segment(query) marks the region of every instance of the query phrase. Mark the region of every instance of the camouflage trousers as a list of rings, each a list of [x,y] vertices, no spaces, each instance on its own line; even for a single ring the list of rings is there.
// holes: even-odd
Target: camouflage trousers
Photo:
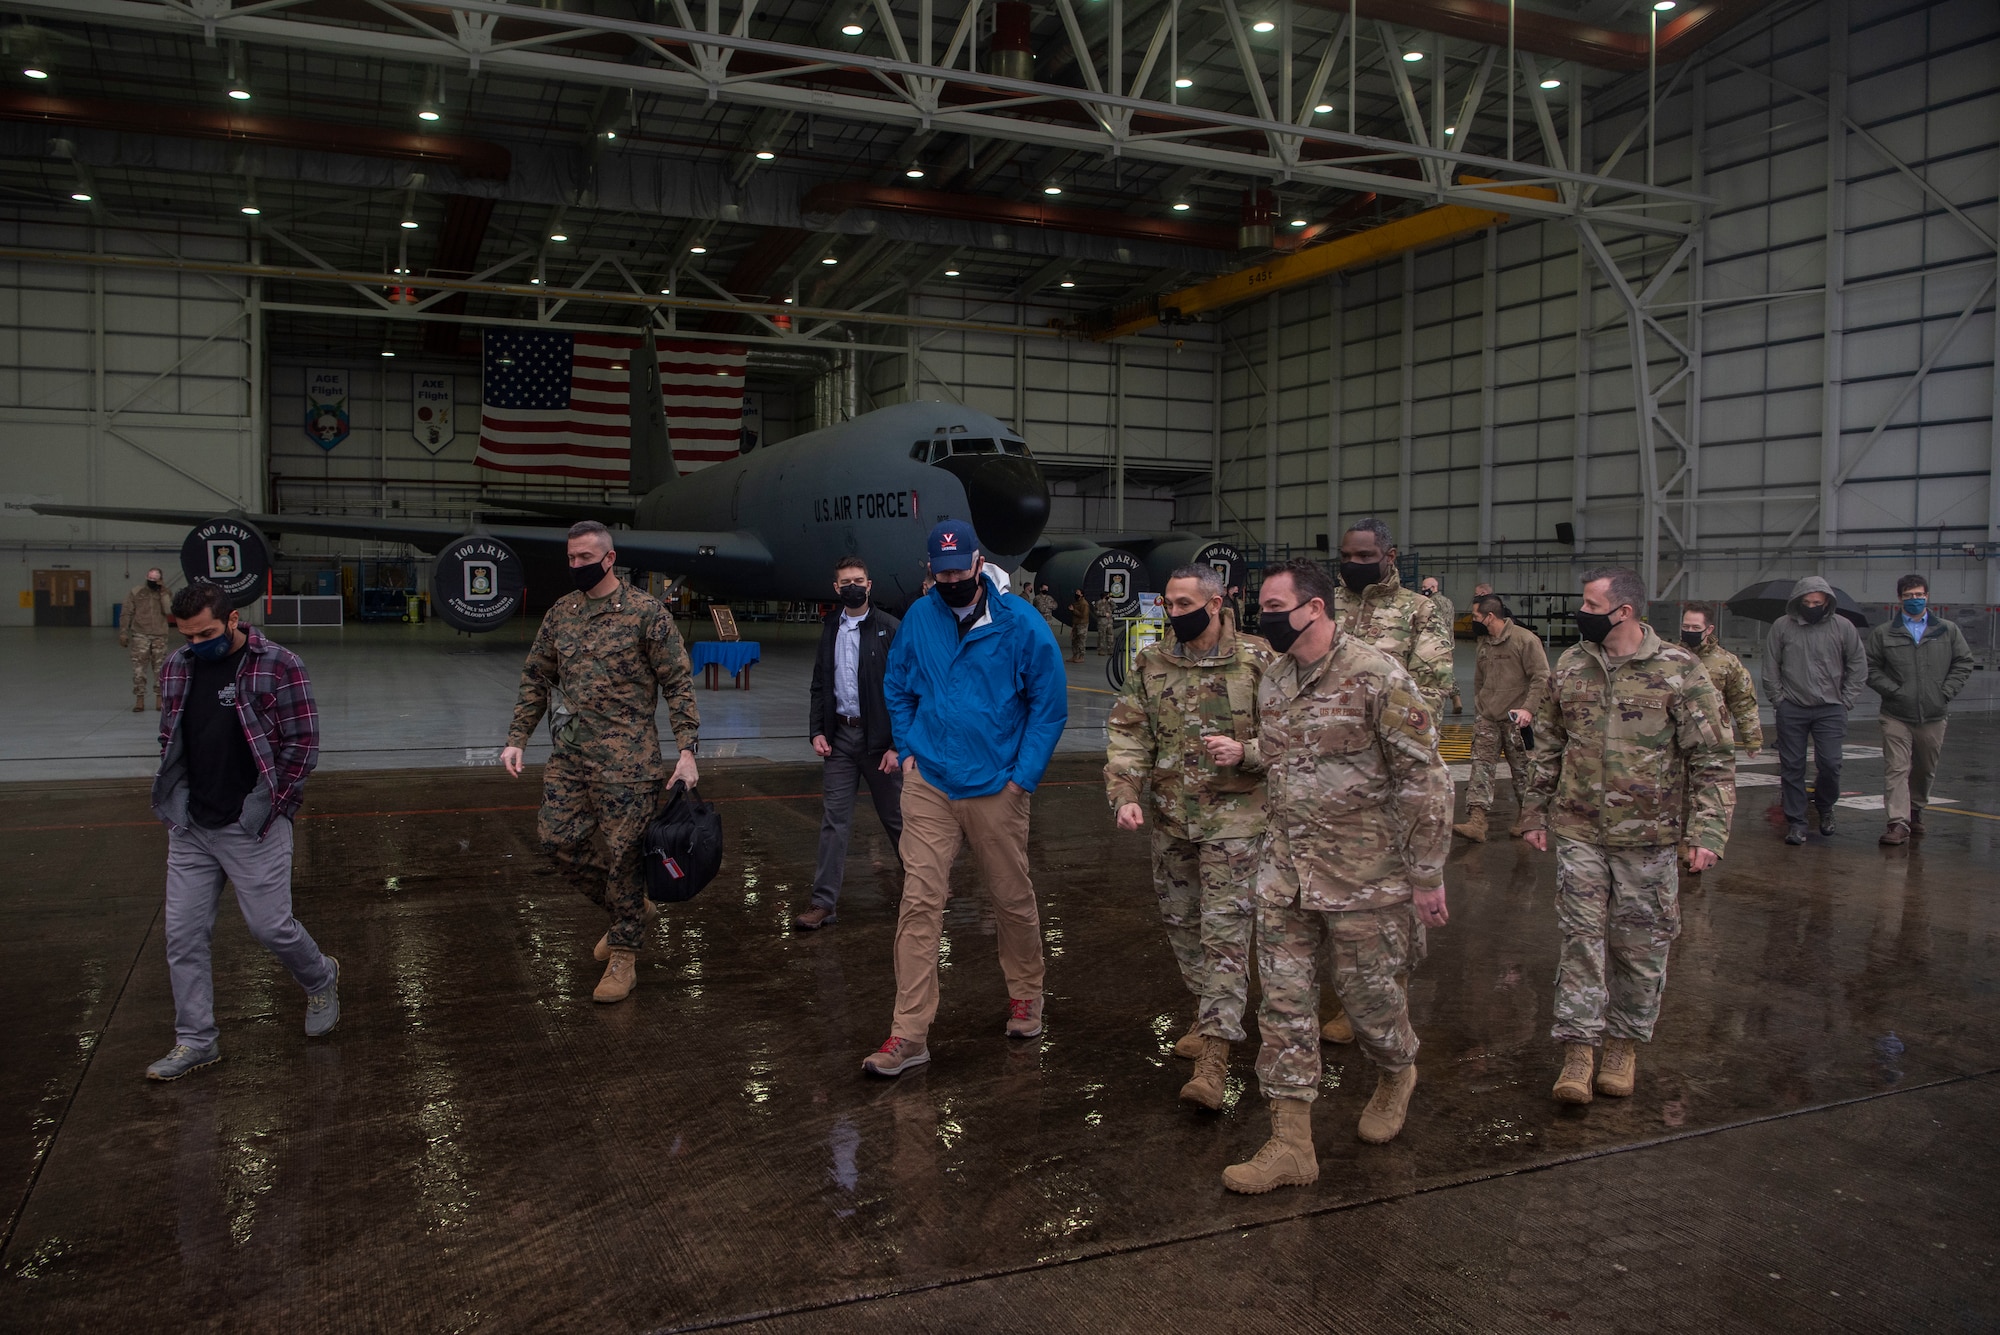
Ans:
[[[1236,1042],[1243,1041],[1254,918],[1251,898],[1262,840],[1254,838],[1190,841],[1164,832],[1155,823],[1153,841],[1154,879],[1169,943],[1190,993],[1198,1000],[1195,1033]]]
[[[1650,1041],[1658,1017],[1671,945],[1680,932],[1676,847],[1609,848],[1581,841],[1563,840],[1557,842],[1557,914],[1563,937],[1559,955],[1552,1035],[1558,1042],[1596,1043],[1605,1036]]]
[[[1352,1024],[1358,1044],[1375,1064],[1392,1072],[1413,1065],[1419,1044],[1409,1021],[1406,984],[1409,971],[1425,952],[1425,932],[1412,904],[1407,902],[1382,908],[1333,912],[1260,904],[1257,910],[1257,953],[1261,990],[1259,1017],[1262,1043],[1256,1067],[1265,1098],[1315,1099],[1321,1074],[1319,992],[1322,959],[1330,957],[1333,987]]]
[[[1496,766],[1503,753],[1510,770],[1511,780],[1517,807],[1520,801],[1527,773],[1528,759],[1520,729],[1509,718],[1496,720],[1480,717],[1475,720],[1471,768],[1467,793],[1467,807],[1484,809],[1491,806]]]
[[[660,810],[660,781],[636,783],[601,782],[580,769],[551,761],[545,772],[544,801],[536,824],[541,844],[567,882],[611,915],[610,945],[637,949],[642,944],[644,913],[643,839],[646,827]]]
[[[129,634],[128,647],[133,669],[132,684],[135,702],[143,706],[148,688],[156,698],[160,695],[159,674],[168,651],[166,637],[137,634]]]
[[[1070,643],[1070,658],[1075,661],[1081,661],[1085,654],[1086,630],[1072,628],[1069,633]]]

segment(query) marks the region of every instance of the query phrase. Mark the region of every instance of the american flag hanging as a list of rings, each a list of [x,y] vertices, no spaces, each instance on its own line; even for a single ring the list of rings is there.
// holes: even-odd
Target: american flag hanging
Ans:
[[[630,475],[630,365],[639,340],[626,336],[489,328],[483,332],[483,407],[476,463],[486,469],[625,483]]]
[[[741,453],[743,398],[747,351],[743,346],[709,342],[661,340],[658,345],[662,404],[668,434],[679,470],[684,474],[736,457]]]

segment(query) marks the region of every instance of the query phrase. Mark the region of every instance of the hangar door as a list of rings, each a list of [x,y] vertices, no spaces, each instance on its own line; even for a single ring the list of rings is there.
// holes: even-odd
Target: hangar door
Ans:
[[[38,570],[33,573],[34,625],[40,627],[90,626],[91,622],[90,573],[86,571],[64,570]]]

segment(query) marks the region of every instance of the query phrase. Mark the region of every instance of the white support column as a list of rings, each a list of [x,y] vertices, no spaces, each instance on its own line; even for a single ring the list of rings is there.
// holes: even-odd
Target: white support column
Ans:
[[[1985,591],[1985,602],[1988,607],[2000,606],[2000,314],[1996,313],[1996,333],[1994,355],[1992,403],[1989,434],[1988,521]],[[1996,281],[2000,281],[2000,246],[1996,246]],[[2000,303],[1996,303],[1996,312],[2000,311]],[[1993,649],[1989,644],[1989,657]]]
[[[270,454],[264,332],[262,320],[263,279],[251,278],[246,281],[245,298],[248,371],[248,414],[250,433],[244,468],[247,475],[242,495],[242,505],[252,511],[269,508],[273,498],[269,496]],[[251,263],[262,263],[261,238],[252,238],[250,250]]]
[[[1273,293],[1267,300],[1266,450],[1265,456],[1264,509],[1264,542],[1267,558],[1278,542],[1279,470],[1279,396],[1278,381],[1280,366],[1279,346],[1280,336],[1279,294]]]
[[[1688,259],[1686,340],[1689,351],[1689,374],[1686,388],[1684,501],[1679,526],[1684,551],[1678,578],[1682,598],[1694,597],[1694,571],[1688,556],[1699,548],[1700,494],[1703,415],[1706,238],[1708,217],[1705,211],[1697,220],[1694,245]],[[1689,106],[1690,188],[1699,192],[1705,184],[1706,64],[1695,68]]]
[[[1113,345],[1112,377],[1113,381],[1112,427],[1114,463],[1114,529],[1122,534],[1126,527],[1126,466],[1125,415],[1125,344],[1119,343]]]
[[[1344,389],[1344,285],[1340,275],[1335,275],[1328,282],[1329,306],[1329,382],[1326,530],[1330,557],[1337,544],[1341,512]]]
[[[1847,128],[1845,122],[1847,83],[1848,14],[1846,0],[1827,0],[1825,10],[1828,29],[1827,52],[1828,67],[1826,172],[1825,177],[1825,284],[1823,337],[1823,375],[1821,460],[1818,517],[1820,546],[1825,547],[1837,540],[1839,530],[1838,479],[1842,463],[1841,452],[1845,253],[1845,200]]]
[[[1025,336],[1015,335],[1013,339],[1013,425],[1016,433],[1026,440]]]
[[[1221,511],[1221,475],[1223,468],[1222,392],[1225,368],[1226,346],[1218,326],[1211,326],[1211,435],[1210,516],[1213,529],[1218,534],[1224,533]]]
[[[1582,239],[1579,234],[1575,259],[1576,307],[1575,362],[1575,412],[1572,479],[1572,525],[1575,549],[1580,555],[1587,542],[1587,516],[1590,474],[1591,358],[1592,330],[1594,322],[1594,283]]]
[[[1398,468],[1399,480],[1396,543],[1407,550],[1411,545],[1411,534],[1414,377],[1415,273],[1415,253],[1406,250],[1402,256],[1402,274],[1400,352],[1401,363]]]
[[[1493,543],[1493,488],[1496,448],[1497,363],[1498,318],[1497,305],[1498,228],[1489,226],[1484,235],[1482,291],[1483,296],[1479,476],[1478,547],[1482,570],[1490,557]]]

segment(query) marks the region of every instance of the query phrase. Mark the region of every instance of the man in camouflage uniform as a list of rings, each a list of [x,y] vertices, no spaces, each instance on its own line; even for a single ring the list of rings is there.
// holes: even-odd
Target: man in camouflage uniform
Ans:
[[[1084,658],[1086,639],[1092,610],[1090,602],[1079,586],[1068,609],[1069,618],[1070,660],[1080,662]]]
[[[1562,654],[1537,720],[1527,804],[1534,827],[1524,838],[1541,851],[1556,837],[1558,919],[1563,934],[1556,984],[1554,1038],[1565,1046],[1564,1069],[1552,1092],[1559,1102],[1590,1103],[1594,1045],[1603,1040],[1595,1092],[1621,1098],[1634,1092],[1637,1042],[1649,1041],[1659,1014],[1670,947],[1680,928],[1675,850],[1685,837],[1696,872],[1714,864],[1722,851],[1734,807],[1734,761],[1721,700],[1695,657],[1679,645],[1663,642],[1639,617],[1648,597],[1644,583],[1628,568],[1586,571],[1577,623],[1582,642]]]
[[[1275,568],[1261,585],[1259,625],[1280,656],[1259,687],[1259,751],[1267,782],[1265,850],[1257,881],[1257,956],[1261,983],[1259,1079],[1273,1112],[1273,1136],[1250,1161],[1224,1170],[1226,1188],[1252,1193],[1315,1181],[1319,1172],[1309,1120],[1321,1073],[1317,1028],[1319,981],[1330,957],[1332,979],[1363,1049],[1382,1074],[1357,1127],[1361,1139],[1380,1145],[1400,1133],[1416,1078],[1417,1039],[1411,1028],[1404,977],[1424,951],[1426,929],[1448,921],[1442,871],[1450,840],[1451,781],[1437,750],[1433,711],[1408,672],[1386,654],[1339,630],[1328,610],[1334,583],[1317,563],[1298,561]]]
[[[1032,600],[1033,605],[1053,629],[1057,625],[1055,616],[1057,604],[1048,585],[1042,583],[1037,588]]]
[[[502,762],[511,774],[521,774],[523,749],[545,712],[550,716],[554,751],[545,769],[545,792],[537,826],[542,845],[566,881],[609,913],[613,922],[593,953],[608,966],[593,995],[597,1002],[621,1002],[636,984],[636,953],[653,910],[644,893],[642,837],[660,807],[664,765],[655,718],[658,700],[664,697],[679,753],[672,780],[695,785],[699,724],[689,660],[670,613],[660,602],[618,577],[610,531],[595,521],[583,521],[569,530],[568,557],[577,592],[564,595],[546,614],[528,656]]]
[[[1696,655],[1721,698],[1733,728],[1735,745],[1754,760],[1761,748],[1762,735],[1754,684],[1748,669],[1736,655],[1721,646],[1709,611],[1698,605],[1683,610],[1681,625],[1681,644]],[[1690,863],[1691,847],[1683,840],[1680,863],[1693,876],[1699,876]],[[1729,781],[1732,808],[1734,800],[1734,776]]]
[[[1433,577],[1426,577],[1422,582],[1421,589],[1423,596],[1430,600],[1437,614],[1440,627],[1449,645],[1455,641],[1455,604],[1442,592],[1440,581]],[[1453,673],[1450,678],[1450,696],[1453,714],[1463,713],[1462,699]]]
[[[1117,612],[1108,591],[1093,604],[1093,612],[1098,638],[1098,648],[1101,656],[1110,657],[1114,651],[1117,634]]]
[[[1529,768],[1521,729],[1531,724],[1545,697],[1550,673],[1545,648],[1539,637],[1511,618],[1502,600],[1489,594],[1474,602],[1474,625],[1480,630],[1475,671],[1475,727],[1472,764],[1467,794],[1467,821],[1454,827],[1455,833],[1477,843],[1487,838],[1487,813],[1492,801],[1495,766],[1504,752],[1517,807],[1517,820],[1508,833],[1518,837],[1529,827],[1522,799]]]
[[[171,625],[171,595],[164,586],[163,573],[158,567],[146,571],[145,582],[130,589],[121,612],[118,635],[120,646],[128,648],[133,666],[133,712],[144,712],[147,689],[150,682],[156,713],[162,706],[160,671],[168,651],[166,636]]]
[[[1434,714],[1452,692],[1453,677],[1451,632],[1430,600],[1401,586],[1396,564],[1398,552],[1386,523],[1374,517],[1356,520],[1340,538],[1339,587],[1330,608],[1343,635],[1353,637],[1386,653],[1409,673]],[[1336,1002],[1322,1025],[1323,1038],[1342,1045],[1354,1041],[1354,1030]]]
[[[1210,1109],[1221,1109],[1231,1044],[1243,1042],[1252,928],[1251,888],[1256,876],[1264,819],[1256,714],[1258,687],[1277,657],[1261,640],[1237,634],[1224,620],[1221,578],[1209,567],[1189,565],[1173,571],[1164,594],[1171,635],[1141,650],[1109,717],[1105,781],[1119,828],[1136,831],[1145,821],[1139,795],[1150,780],[1154,810],[1153,870],[1168,940],[1197,1007],[1195,1023],[1173,1051],[1197,1061],[1179,1097]],[[1235,757],[1222,764],[1217,753]]]

